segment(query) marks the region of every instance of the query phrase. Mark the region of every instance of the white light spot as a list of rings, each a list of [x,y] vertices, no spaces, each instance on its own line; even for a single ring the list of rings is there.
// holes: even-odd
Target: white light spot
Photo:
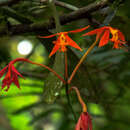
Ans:
[[[22,55],[26,55],[30,53],[32,49],[32,45],[29,41],[25,40],[24,40],[20,42],[17,47],[18,52]]]
[[[45,130],[55,130],[54,126],[51,124],[44,124],[44,126],[43,126]]]
[[[60,94],[57,92],[56,91],[55,96],[58,96]]]

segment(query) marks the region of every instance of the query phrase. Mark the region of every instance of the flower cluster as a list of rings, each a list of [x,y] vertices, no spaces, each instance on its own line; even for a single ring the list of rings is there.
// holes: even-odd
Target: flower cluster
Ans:
[[[37,63],[35,63],[27,59],[22,58],[18,58],[12,61],[4,68],[0,71],[0,79],[5,73],[5,76],[2,81],[2,87],[0,87],[6,91],[9,89],[11,84],[13,83],[18,87],[16,88],[20,88],[18,77],[19,76],[24,79],[24,77],[18,72],[14,66],[14,62],[15,63],[19,61],[22,61],[37,65],[45,68],[51,72],[56,76],[65,84],[69,84],[76,72],[80,65],[86,57],[90,51],[91,51],[98,41],[99,41],[99,47],[101,47],[105,45],[109,42],[113,42],[114,43],[113,48],[119,49],[117,48],[122,48],[125,43],[126,43],[125,38],[123,34],[120,30],[113,28],[109,26],[105,26],[97,29],[95,29],[82,35],[83,36],[91,35],[95,35],[96,33],[96,41],[93,43],[80,60],[79,62],[73,71],[69,79],[65,80],[63,80],[67,78],[65,77],[63,78],[52,69],[45,65]],[[70,38],[68,34],[71,33],[76,33],[81,32],[87,29],[90,26],[86,26],[86,27],[79,29],[74,30],[66,32],[61,32],[48,36],[38,36],[41,38],[50,38],[58,35],[57,40],[53,41],[54,46],[49,56],[50,57],[55,54],[58,50],[61,52],[66,52],[67,50],[67,46],[70,46],[82,51],[82,50],[78,44]],[[92,123],[90,115],[88,114],[86,105],[82,99],[80,95],[79,90],[75,87],[71,87],[69,91],[70,91],[73,89],[75,90],[79,101],[81,103],[83,110],[76,125],[75,130],[92,130]],[[65,65],[66,70],[65,71],[67,76],[68,71],[67,73],[67,65]],[[4,87],[8,86],[7,87],[7,88]],[[65,63],[67,63],[66,61]]]
[[[11,84],[14,83],[19,89],[20,87],[18,79],[18,76],[22,77],[24,80],[24,77],[18,72],[14,66],[15,63],[20,61],[21,63],[21,61],[24,62],[30,63],[35,65],[40,66],[44,68],[45,68],[51,72],[56,76],[64,83],[65,83],[64,79],[54,71],[54,70],[47,66],[42,64],[36,63],[24,58],[18,58],[14,60],[13,60],[5,67],[0,71],[0,79],[6,72],[6,74],[3,80],[2,81],[2,89],[4,89],[7,85],[7,89],[5,89],[5,91],[9,91],[7,90],[9,89]]]
[[[0,79],[4,74],[5,72],[6,74],[3,80],[2,81],[2,89],[4,89],[7,85],[7,89],[4,90],[7,91],[8,91],[9,88],[12,83],[14,83],[19,89],[20,87],[18,79],[18,76],[22,77],[23,79],[23,77],[16,69],[12,63],[11,61],[9,64],[10,65],[8,65],[0,71]]]
[[[96,39],[100,39],[99,46],[100,47],[101,47],[107,44],[109,41],[114,43],[113,47],[116,48],[121,48],[123,44],[125,44],[126,43],[125,38],[123,34],[120,30],[113,28],[109,26],[105,26],[91,31],[87,33],[83,34],[83,36],[89,35],[93,35],[96,34]],[[70,33],[75,33],[80,32],[85,30],[90,27],[88,26],[85,27],[80,29],[78,29],[66,32],[62,32],[58,33],[48,36],[39,36],[42,38],[50,38],[55,36],[58,35],[58,37],[56,41],[53,41],[54,47],[51,52],[49,56],[50,57],[55,54],[58,50],[62,52],[68,51],[67,50],[66,46],[71,46],[81,51],[82,50],[76,42],[71,39],[68,35]],[[0,71],[0,79],[4,74],[7,70],[7,73],[5,77],[2,82],[2,90],[7,85],[8,89],[12,82],[13,83],[19,88],[20,88],[18,80],[18,76],[23,77],[15,68],[13,64],[14,63],[17,61],[23,61],[23,59],[20,60],[20,57],[19,60],[14,60],[14,61],[9,63],[5,68]],[[113,36],[111,37],[110,38],[110,33]],[[47,65],[46,67],[44,66],[46,68],[48,69]],[[49,70],[52,71],[54,70]],[[8,90],[7,88],[6,91]],[[25,59],[24,60],[25,62]],[[27,63],[27,60],[26,61]]]
[[[125,38],[123,34],[120,30],[107,26],[103,27],[102,27],[91,31],[85,34],[82,35],[84,36],[88,35],[92,35],[96,34],[98,36],[95,36],[99,39],[100,37],[99,47],[101,47],[107,44],[109,41],[114,43],[114,46],[112,47],[119,49],[117,48],[121,48],[122,44],[125,44],[126,43]],[[111,33],[112,37],[110,39],[110,35]]]
[[[113,28],[109,26],[103,26],[105,27],[101,27],[97,29],[91,31],[87,33],[82,35],[83,36],[90,35],[94,35],[94,34],[98,35],[95,37],[98,39],[100,39],[99,46],[100,47],[101,47],[107,44],[109,41],[114,43],[113,47],[117,49],[122,47],[122,45],[126,43],[125,38],[123,34],[120,30]],[[49,56],[50,57],[54,54],[55,54],[57,50],[59,50],[63,52],[65,52],[67,50],[66,46],[68,46],[68,45],[78,49],[81,51],[82,50],[68,35],[68,33],[75,33],[83,31],[89,27],[90,26],[86,26],[86,27],[79,29],[71,31],[66,32],[62,32],[58,33],[48,36],[40,36],[40,38],[50,38],[55,36],[58,35],[58,37],[56,41],[53,41],[53,45],[54,43],[55,45],[51,52]],[[111,33],[112,37],[110,37],[110,35]]]

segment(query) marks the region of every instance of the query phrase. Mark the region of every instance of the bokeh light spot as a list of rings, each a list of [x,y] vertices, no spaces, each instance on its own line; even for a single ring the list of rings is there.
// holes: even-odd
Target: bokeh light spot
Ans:
[[[17,47],[18,52],[22,55],[27,55],[31,52],[32,48],[32,45],[30,41],[24,40],[20,42],[19,43]]]

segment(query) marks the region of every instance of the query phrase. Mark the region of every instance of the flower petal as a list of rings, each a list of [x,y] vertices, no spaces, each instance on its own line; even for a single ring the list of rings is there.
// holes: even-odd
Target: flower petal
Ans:
[[[18,75],[24,79],[24,78],[16,69],[13,65],[11,65],[12,69],[12,70],[14,73],[12,75],[16,73]]]
[[[89,126],[89,130],[92,130],[92,123],[90,115],[88,113],[88,120]]]
[[[67,51],[67,50],[66,46],[61,46],[61,51],[63,52]]]
[[[84,113],[82,113],[81,118],[82,122],[82,126],[83,130],[88,130],[89,125],[88,122],[88,113],[86,112]]]
[[[9,88],[12,82],[10,78],[8,76],[7,78],[5,77],[2,82],[2,89],[6,88],[4,87],[7,86],[7,89],[4,91],[8,91]]]
[[[75,130],[81,130],[81,116],[80,116],[76,125]]]
[[[7,64],[7,66],[3,68],[0,72],[0,79],[2,77],[6,70],[8,66]]]
[[[4,89],[7,84],[7,83],[4,79],[2,82],[2,89]]]
[[[50,58],[54,53],[55,55],[56,51],[60,48],[59,44],[58,46],[56,42],[55,45],[52,50],[49,56]]]
[[[13,83],[19,88],[20,88],[19,81],[18,82],[18,77],[15,73],[11,74],[13,75],[12,80]]]
[[[70,31],[67,32],[69,33],[74,33],[81,32],[85,30],[90,27],[89,25],[83,28],[78,29]]]
[[[119,45],[120,41],[118,40],[119,41],[115,41],[114,44],[113,48],[119,49],[120,48]]]
[[[57,35],[57,34],[58,33],[47,36],[37,36],[40,38],[49,38],[53,37]]]
[[[83,50],[78,46],[76,42],[71,39],[68,35],[66,35],[67,43],[71,46],[80,50],[81,51]]]
[[[118,35],[120,40],[125,41],[125,37],[122,32],[118,31]]]
[[[103,46],[107,44],[109,40],[109,36],[110,32],[109,30],[105,30],[105,31],[102,37],[101,38],[99,45],[99,47]]]
[[[107,28],[109,27],[105,26],[97,29],[95,29],[89,32],[82,35],[83,36],[89,35],[100,34],[106,29],[109,29]]]
[[[101,32],[101,28],[97,29],[96,29],[84,34],[81,36],[92,35],[97,34],[100,30]]]

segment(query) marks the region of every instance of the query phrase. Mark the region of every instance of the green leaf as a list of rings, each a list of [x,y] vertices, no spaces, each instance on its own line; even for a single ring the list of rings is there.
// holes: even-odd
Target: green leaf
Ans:
[[[47,102],[48,103],[53,103],[58,95],[59,95],[61,89],[63,85],[63,82],[53,74],[50,72],[46,80],[45,81],[45,85],[43,97],[43,100]],[[64,73],[64,54],[62,53],[56,53],[55,61],[54,63],[53,70],[55,70],[59,75],[63,77]]]

